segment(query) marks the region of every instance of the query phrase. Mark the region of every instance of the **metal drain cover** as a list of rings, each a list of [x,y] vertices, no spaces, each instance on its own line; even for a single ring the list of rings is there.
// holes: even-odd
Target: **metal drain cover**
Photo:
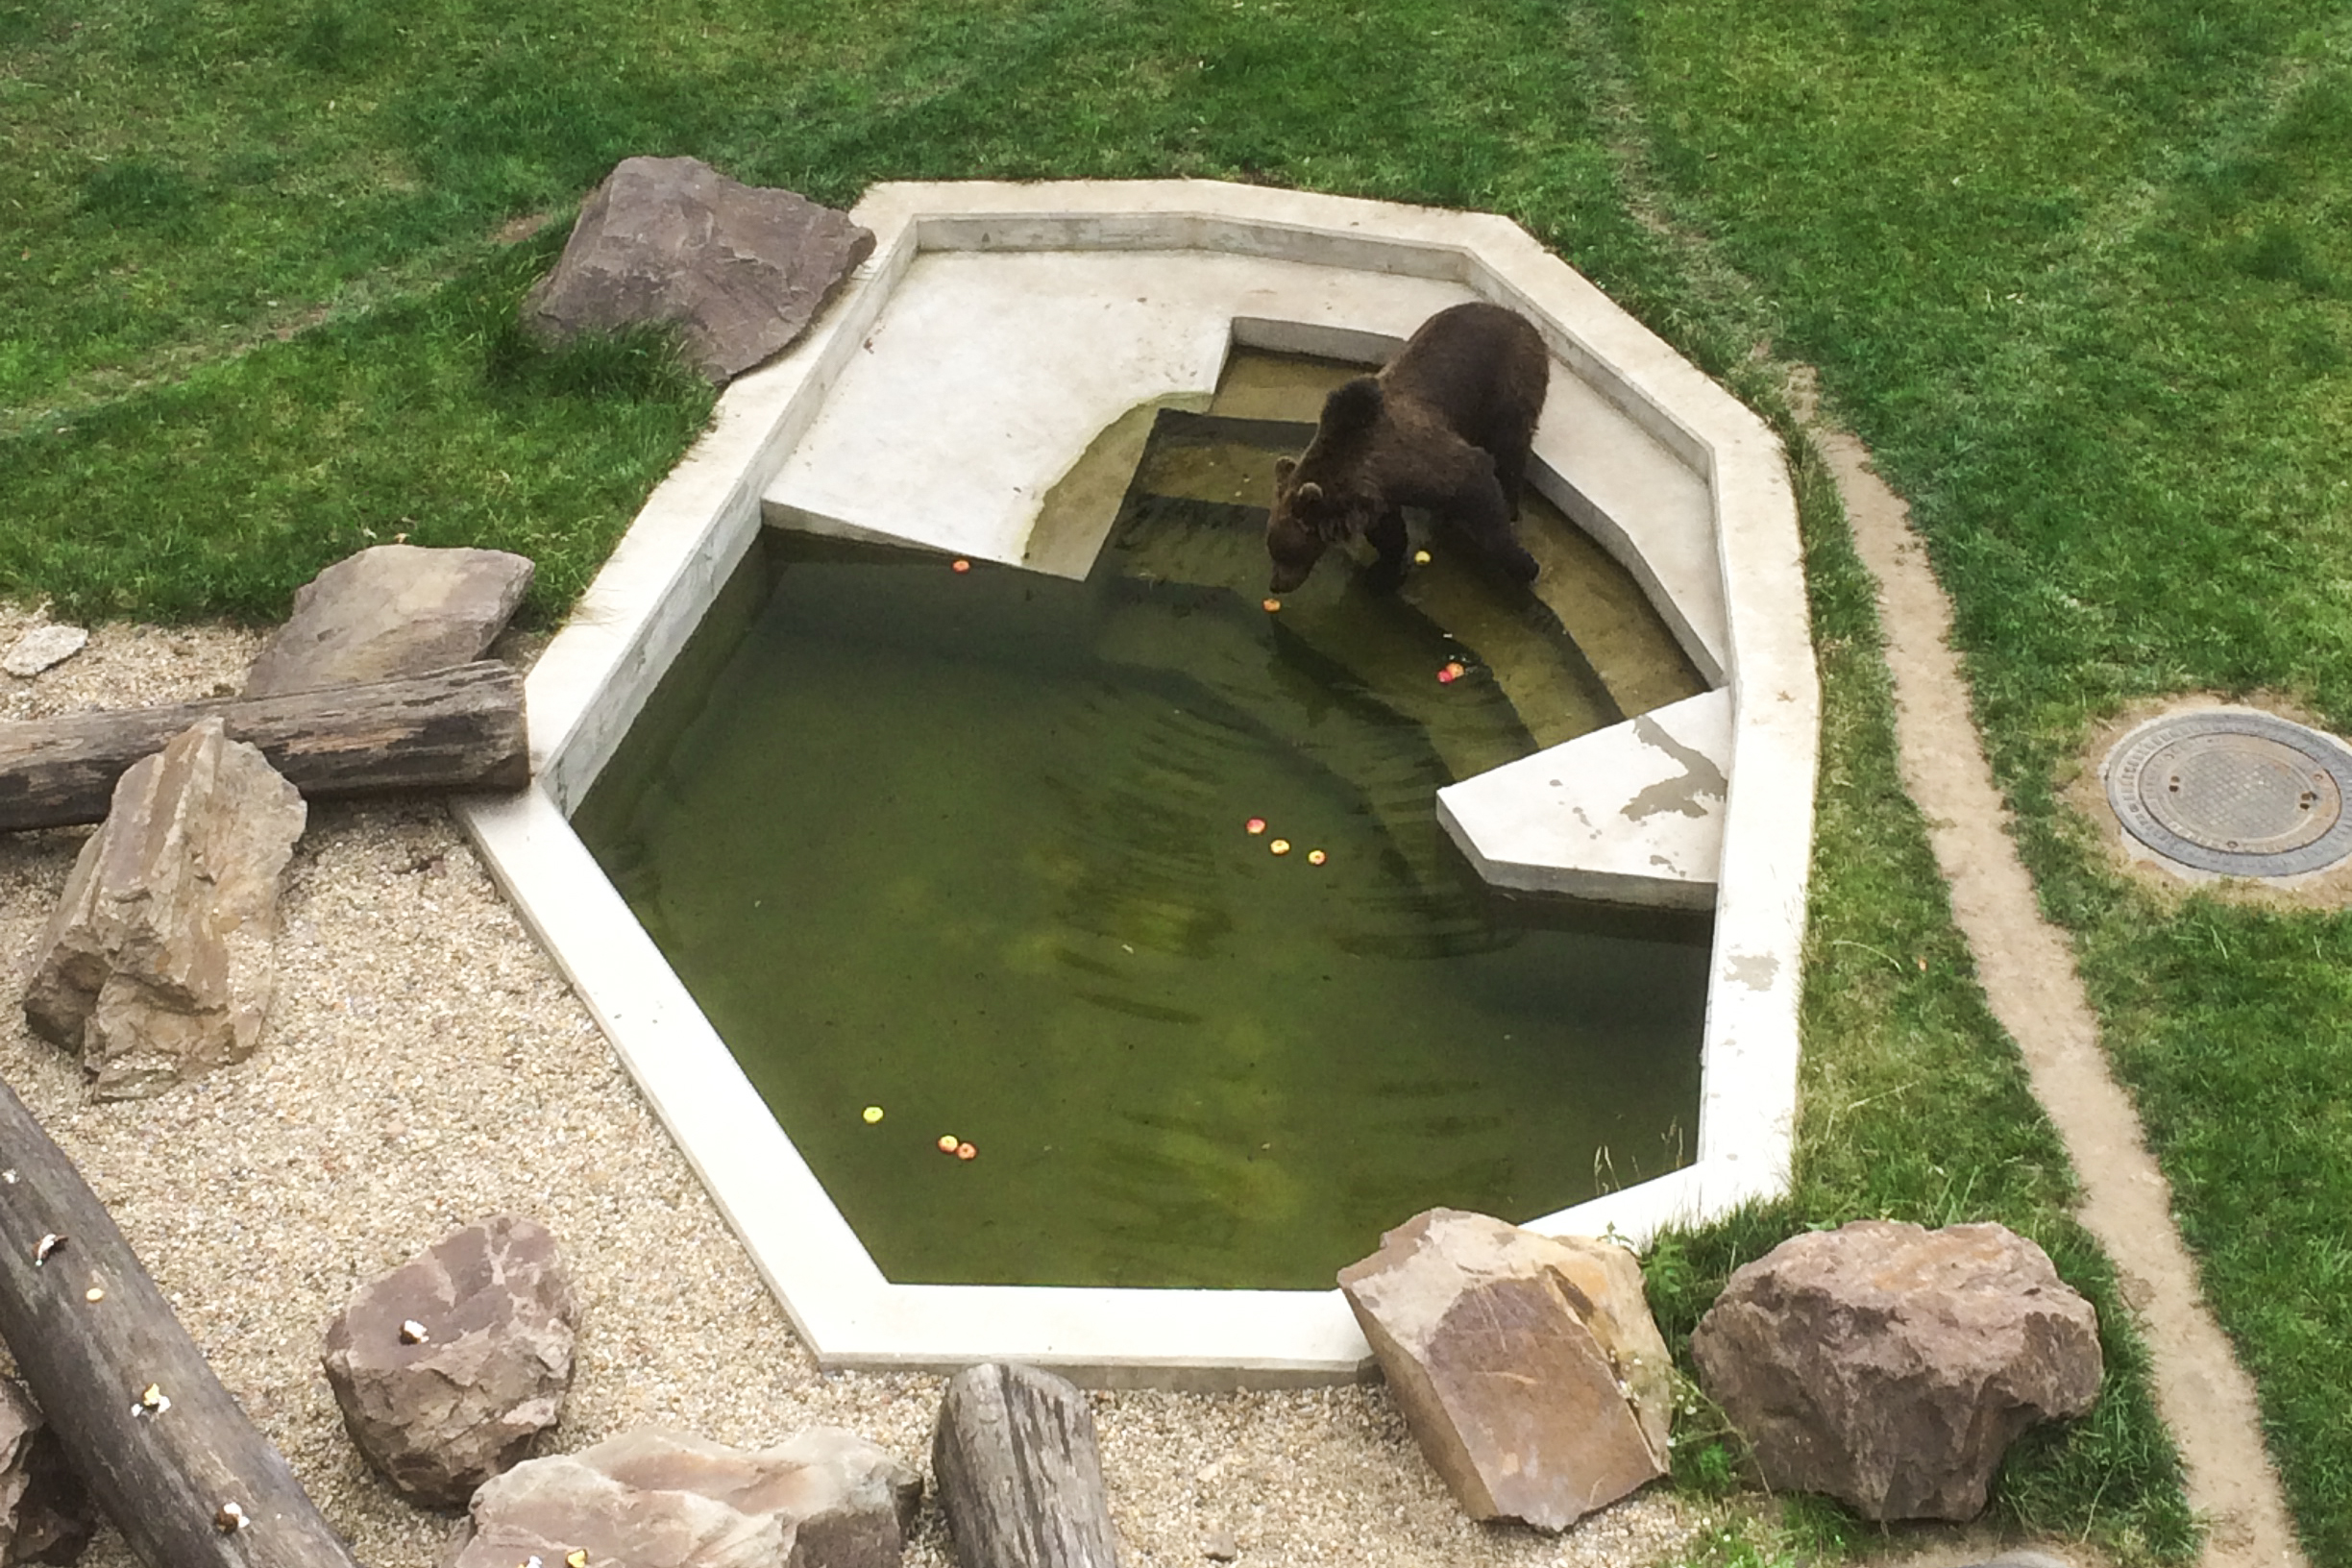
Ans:
[[[2352,855],[2352,819],[2343,808],[2352,792],[2352,750],[2322,732],[2252,709],[2215,709],[2160,718],[2130,732],[2109,755],[2105,768],[2108,800],[2130,834],[2158,853],[2192,868],[2236,876],[2281,877],[2320,870]]]

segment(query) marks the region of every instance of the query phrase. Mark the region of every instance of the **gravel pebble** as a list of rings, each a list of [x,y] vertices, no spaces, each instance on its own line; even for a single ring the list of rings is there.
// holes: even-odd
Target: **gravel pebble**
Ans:
[[[710,1199],[551,961],[529,938],[437,800],[315,804],[288,874],[276,1003],[257,1056],[148,1101],[92,1102],[73,1060],[22,1027],[21,987],[84,831],[0,835],[0,1072],[81,1167],[218,1372],[367,1565],[422,1568],[437,1563],[454,1517],[413,1507],[373,1476],[348,1439],[319,1362],[325,1325],[357,1286],[466,1221],[511,1210],[549,1224],[566,1251],[580,1306],[577,1370],[561,1424],[542,1451],[574,1450],[646,1422],[677,1426],[733,1445],[765,1446],[820,1421],[849,1427],[925,1469],[942,1378],[819,1371]],[[1135,1568],[1201,1563],[1229,1545],[1242,1564],[1635,1564],[1661,1559],[1700,1525],[1697,1513],[1665,1495],[1637,1495],[1563,1536],[1466,1521],[1421,1458],[1384,1388],[1368,1386],[1220,1395],[1131,1391],[1092,1395],[1112,1505]],[[233,694],[262,636],[233,629],[102,626],[80,655],[30,681],[0,680],[0,720]],[[952,1564],[938,1511],[928,1502],[907,1562],[924,1568]],[[135,1559],[110,1531],[83,1559],[91,1568],[127,1568]],[[0,603],[0,647],[40,619]]]

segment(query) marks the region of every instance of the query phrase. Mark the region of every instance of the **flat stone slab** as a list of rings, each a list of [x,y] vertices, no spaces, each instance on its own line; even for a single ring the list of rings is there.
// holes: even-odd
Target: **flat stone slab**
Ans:
[[[519,554],[486,549],[437,549],[397,544],[370,548],[326,568],[296,592],[291,615],[254,662],[243,696],[263,697],[429,674],[477,660],[491,646],[527,592],[534,574],[533,562]]]
[[[1432,312],[1471,297],[1458,285],[1239,257],[1066,253],[1017,256],[942,252],[918,257],[767,495],[772,520],[810,529],[916,543],[977,558],[1019,564],[1045,494],[1114,420],[1139,404],[1214,388],[1239,313],[1293,312],[1311,322],[1376,324],[1399,341]],[[1068,575],[1083,576],[1091,553]]]
[[[1437,818],[1488,882],[1502,887],[1662,907],[1706,909],[1714,905],[1731,752],[1731,693],[1718,688],[1441,789],[1437,794]]]
[[[1586,380],[1562,367],[1556,370],[1531,449],[1529,484],[1556,504],[1635,575],[1703,676],[1722,682],[1730,664],[1727,616],[1714,532],[1713,501],[1704,478]]]
[[[88,643],[89,634],[85,628],[61,625],[47,625],[29,629],[12,642],[5,655],[0,655],[0,671],[18,678],[31,679],[78,652]]]

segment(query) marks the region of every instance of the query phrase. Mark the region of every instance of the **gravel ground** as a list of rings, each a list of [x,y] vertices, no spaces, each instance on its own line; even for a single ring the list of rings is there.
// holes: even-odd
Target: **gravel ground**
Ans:
[[[454,1518],[412,1507],[377,1481],[349,1442],[319,1363],[325,1324],[356,1286],[469,1220],[510,1210],[548,1223],[565,1249],[580,1306],[576,1371],[562,1423],[541,1451],[575,1449],[646,1422],[677,1426],[733,1445],[766,1446],[811,1423],[845,1425],[924,1468],[942,1379],[820,1371],[581,1005],[500,895],[438,802],[408,800],[365,806],[315,804],[288,872],[277,997],[260,1051],[250,1061],[149,1100],[106,1104],[88,1098],[76,1063],[22,1027],[21,985],[84,835],[66,831],[0,836],[0,1071],[83,1170],[246,1411],[280,1447],[319,1506],[373,1568],[435,1565]],[[1638,1495],[1564,1536],[1468,1523],[1427,1467],[1382,1386],[1214,1396],[1129,1391],[1093,1396],[1112,1504],[1134,1568],[1204,1562],[1204,1543],[1225,1533],[1247,1564],[1642,1564],[1669,1556],[1699,1520],[1669,1497]],[[28,681],[0,674],[0,721],[233,692],[261,639],[234,630],[109,626],[63,665]],[[952,1563],[937,1509],[927,1505],[909,1564]],[[123,1568],[135,1559],[110,1531],[84,1560],[93,1568]],[[0,651],[37,618],[0,604]]]

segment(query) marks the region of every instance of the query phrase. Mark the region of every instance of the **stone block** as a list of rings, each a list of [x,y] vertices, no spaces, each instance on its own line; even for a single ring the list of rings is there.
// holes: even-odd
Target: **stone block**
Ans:
[[[480,1487],[441,1568],[509,1568],[535,1560],[551,1568],[575,1560],[616,1568],[895,1568],[922,1489],[919,1474],[874,1445],[842,1429],[813,1428],[772,1449],[742,1451],[683,1433],[643,1427],[574,1454],[526,1461]]]
[[[1558,1531],[1666,1472],[1672,1404],[1671,1360],[1647,1306],[1638,1262],[1615,1242],[1544,1237],[1483,1215],[1438,1208],[1384,1235],[1380,1252],[1339,1272],[1340,1285],[1424,1453],[1467,1512],[1479,1520],[1512,1519]]]
[[[403,1495],[428,1507],[461,1507],[481,1483],[519,1461],[536,1435],[556,1423],[573,1372],[574,1305],[569,1281],[551,1234],[533,1220],[504,1214],[463,1227],[407,1262],[361,1287],[329,1328],[324,1364],[354,1442]]]
[[[98,1096],[116,1099],[153,1094],[186,1077],[249,1056],[257,1044],[274,991],[281,878],[307,817],[303,798],[253,747],[228,740],[220,717],[204,719],[125,772],[115,786],[109,817],[82,850],[44,939],[22,1006],[34,1032],[81,1055]]]
[[[2012,1440],[2037,1421],[2084,1415],[2097,1398],[2103,1370],[2095,1308],[2062,1282],[2041,1247],[1997,1224],[1966,1224],[1931,1232],[1914,1224],[1869,1219],[1791,1238],[1737,1271],[1692,1336],[1702,1384],[1751,1444],[1766,1482],[1777,1489],[1825,1492],[1872,1520],[1972,1519],[1983,1509],[1995,1472]]]
[[[786,190],[743,185],[692,158],[636,158],[619,163],[584,205],[557,266],[526,297],[524,324],[545,337],[560,340],[588,330],[609,331],[651,321],[680,326],[691,360],[713,382],[723,382],[780,352],[801,334],[845,277],[873,251],[874,235],[844,215]]]

